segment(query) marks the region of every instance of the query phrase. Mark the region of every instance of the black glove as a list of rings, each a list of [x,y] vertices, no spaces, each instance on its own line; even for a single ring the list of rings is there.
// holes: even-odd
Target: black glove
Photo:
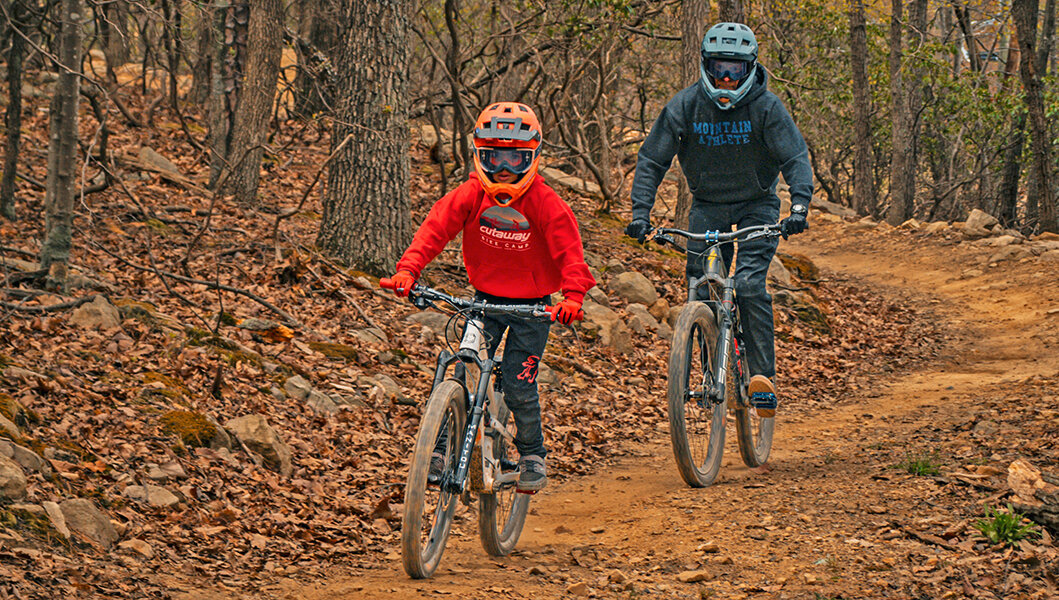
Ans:
[[[809,228],[805,212],[792,212],[789,216],[781,221],[781,233],[784,239],[787,239],[789,236],[801,233]]]
[[[651,225],[649,221],[644,219],[634,219],[624,230],[625,235],[635,239],[640,243],[644,243],[647,235],[651,230]]]

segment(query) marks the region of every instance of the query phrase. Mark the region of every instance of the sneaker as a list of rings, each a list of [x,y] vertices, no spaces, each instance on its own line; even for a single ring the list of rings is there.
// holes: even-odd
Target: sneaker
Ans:
[[[533,493],[542,489],[546,486],[547,481],[545,464],[545,460],[541,457],[537,455],[522,456],[519,462],[519,476],[517,484],[517,491],[527,493]]]
[[[771,418],[775,416],[777,407],[777,400],[774,386],[770,379],[762,375],[756,375],[751,378],[748,387],[748,392],[750,396],[750,403],[760,418]]]
[[[427,480],[428,485],[432,486],[436,486],[440,484],[444,472],[445,464],[445,457],[438,453],[433,453],[431,457]]]

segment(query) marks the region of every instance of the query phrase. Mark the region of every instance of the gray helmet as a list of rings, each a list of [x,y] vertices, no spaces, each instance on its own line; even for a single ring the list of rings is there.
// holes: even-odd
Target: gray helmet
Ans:
[[[704,36],[701,47],[700,76],[705,93],[724,111],[733,108],[740,99],[745,96],[753,84],[756,75],[758,47],[753,31],[745,24],[725,22],[717,24],[710,28]],[[744,63],[741,74],[737,68],[732,73],[732,78],[739,81],[739,85],[733,90],[720,89],[714,85],[714,77],[718,75],[711,72],[710,65],[720,65],[737,66],[739,62]]]

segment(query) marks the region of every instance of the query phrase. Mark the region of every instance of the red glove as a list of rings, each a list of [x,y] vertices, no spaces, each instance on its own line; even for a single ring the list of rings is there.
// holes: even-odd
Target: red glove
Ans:
[[[385,288],[393,290],[396,295],[400,297],[407,297],[414,286],[416,282],[416,278],[414,274],[406,270],[400,270],[392,278],[380,280],[380,285]]]
[[[567,298],[553,306],[547,308],[548,312],[552,314],[552,320],[560,323],[564,325],[569,325],[574,321],[584,319],[584,314],[582,308],[582,302]]]

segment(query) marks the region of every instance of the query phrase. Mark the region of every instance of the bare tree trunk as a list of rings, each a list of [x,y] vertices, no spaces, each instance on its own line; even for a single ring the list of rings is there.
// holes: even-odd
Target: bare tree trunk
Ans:
[[[453,143],[454,155],[458,148],[459,163],[465,171],[470,171],[470,149],[467,142],[468,127],[466,123],[471,117],[466,115],[467,110],[460,93],[461,77],[461,64],[459,54],[459,44],[460,40],[456,24],[459,12],[458,0],[445,0],[444,8],[446,24],[450,37],[445,66],[448,71],[453,109]]]
[[[407,151],[408,129],[406,93],[408,58],[406,3],[401,0],[345,0],[336,55],[336,114],[331,141],[333,148],[352,134],[351,141],[335,156],[330,166],[322,220],[317,242],[324,251],[367,272],[379,275],[392,273],[398,259],[411,240],[410,205],[408,194],[409,167]]]
[[[117,0],[102,3],[104,17],[101,32],[103,36],[103,48],[107,63],[108,70],[112,70],[114,66],[125,64],[129,59],[128,29],[129,9],[127,0]]]
[[[209,144],[211,156],[209,187],[214,188],[218,183],[224,170],[231,167],[229,160],[236,110],[240,94],[246,54],[247,33],[250,9],[247,3],[232,4],[225,0],[218,0],[214,11],[216,44],[211,76]]]
[[[330,61],[336,36],[336,24],[330,3],[313,0],[304,0],[300,20],[300,35],[305,39],[299,39],[296,45],[298,60],[298,68],[294,86],[294,98],[295,112],[307,116],[330,110],[333,96],[332,83],[329,76]]]
[[[197,11],[197,19],[194,26],[195,34],[195,57],[192,67],[192,83],[189,98],[192,103],[200,105],[210,99],[212,66],[217,55],[216,46],[216,30],[215,7],[207,3]]]
[[[174,111],[178,110],[178,91],[177,80],[179,68],[179,62],[182,54],[181,31],[181,23],[182,17],[179,5],[173,6],[173,0],[162,0],[162,8],[164,20],[162,31],[162,41],[166,51],[167,69],[169,73],[168,90],[170,105]]]
[[[720,0],[719,5],[719,17],[721,22],[728,22],[745,23],[745,13],[742,0]]]
[[[965,46],[969,59],[969,63],[973,72],[981,72],[982,66],[979,57],[978,45],[972,27],[968,10],[966,6],[961,6],[954,2],[952,7],[964,38]]]
[[[21,139],[22,85],[24,51],[25,45],[23,38],[16,32],[12,32],[11,43],[8,53],[7,78],[9,97],[5,118],[5,124],[7,131],[5,157],[2,179],[0,179],[0,216],[12,221],[16,219],[15,202],[15,179]],[[25,30],[29,15],[26,0],[13,0],[10,8],[12,22],[10,26]]]
[[[700,80],[701,48],[709,14],[709,0],[683,0],[681,6],[682,40],[682,57],[683,77],[685,85],[691,85]],[[678,188],[673,227],[687,229],[692,197],[685,177],[678,177]]]
[[[1025,98],[1030,125],[1031,140],[1032,168],[1036,176],[1040,192],[1040,228],[1044,231],[1059,232],[1059,223],[1056,212],[1056,201],[1051,187],[1052,175],[1050,168],[1050,149],[1051,141],[1045,112],[1041,76],[1037,62],[1037,29],[1039,0],[1013,0],[1012,13],[1017,32],[1020,55],[1020,76],[1025,92]],[[1051,40],[1041,40],[1047,45]]]
[[[918,113],[922,104],[922,69],[917,66],[903,68],[903,7],[902,0],[892,0],[890,69],[891,73],[891,90],[893,105],[893,130],[891,170],[891,202],[886,217],[887,222],[896,226],[913,216],[915,195],[916,155]],[[909,53],[914,52],[921,44],[922,37],[925,33],[926,15],[926,0],[911,0],[908,16]]]
[[[855,136],[855,153],[853,173],[854,185],[853,207],[859,215],[871,214],[875,206],[874,171],[873,165],[874,161],[870,120],[871,110],[871,92],[869,88],[867,61],[868,54],[864,8],[864,0],[853,0],[849,13],[850,23],[850,41],[851,55],[853,108]]]
[[[50,108],[49,148],[45,198],[46,217],[45,224],[45,238],[40,257],[41,267],[48,270],[49,286],[61,287],[65,284],[67,266],[72,244],[73,210],[76,190],[78,106],[81,64],[82,23],[84,15],[80,0],[62,0],[59,16],[61,23],[58,58],[61,63]]]
[[[1009,144],[1003,153],[1003,159],[998,195],[998,204],[999,208],[997,217],[1005,227],[1013,227],[1017,221],[1017,207],[1020,175],[1022,166],[1021,158],[1025,140],[1026,117],[1025,113],[1020,113],[1015,119],[1011,127],[1011,134],[1006,140]]]
[[[283,0],[255,0],[251,6],[247,43],[248,51],[245,76],[240,90],[228,156],[229,168],[233,171],[223,186],[223,193],[234,195],[238,203],[251,204],[256,198],[265,143],[268,139],[269,125],[279,72],[284,27],[283,22]]]
[[[1025,131],[1027,124],[1026,114],[1021,111],[1011,124],[1011,134],[1005,139],[1009,144],[1003,153],[1000,180],[998,188],[998,219],[1006,226],[1012,226],[1016,224],[1018,212],[1019,184],[1023,164],[1022,160],[1025,143]],[[1015,93],[1015,78],[1018,68],[1019,53],[1016,34],[1015,39],[1001,44],[1004,49],[1004,82],[1001,93]]]

